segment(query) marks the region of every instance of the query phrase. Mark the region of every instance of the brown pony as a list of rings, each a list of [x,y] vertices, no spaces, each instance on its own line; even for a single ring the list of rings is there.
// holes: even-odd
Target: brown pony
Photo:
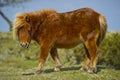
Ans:
[[[36,73],[40,73],[41,72],[46,59],[49,53],[49,51],[55,63],[55,71],[59,71],[60,69],[61,64],[60,63],[57,51],[57,48],[70,48],[74,47],[80,43],[83,43],[86,53],[84,62],[82,66],[81,70],[86,70],[90,73],[92,73],[96,72],[96,65],[98,53],[98,48],[99,44],[103,39],[105,36],[106,31],[107,27],[106,20],[104,16],[100,14],[89,8],[84,8],[64,13],[59,13],[54,10],[48,9],[33,12],[23,13],[18,13],[15,17],[14,25],[13,30],[13,35],[15,39],[18,39],[22,47],[27,48],[28,48],[31,40],[35,40],[40,46],[40,52],[38,69],[36,72]]]

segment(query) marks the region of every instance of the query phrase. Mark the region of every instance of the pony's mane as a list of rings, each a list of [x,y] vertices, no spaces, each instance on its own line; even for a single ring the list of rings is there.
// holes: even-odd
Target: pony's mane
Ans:
[[[19,13],[15,15],[15,19],[13,25],[13,38],[16,39],[18,38],[18,29],[20,29],[26,22],[24,18],[24,17],[28,15],[25,13]]]
[[[51,9],[44,9],[42,10],[41,10],[33,12],[23,13],[19,13],[15,15],[15,19],[13,25],[13,39],[18,39],[18,31],[22,26],[23,28],[23,26],[26,22],[27,24],[26,19],[25,17],[31,17],[31,19],[36,19],[36,21],[38,17],[40,19],[41,18],[45,18],[44,14],[56,13],[56,11]]]

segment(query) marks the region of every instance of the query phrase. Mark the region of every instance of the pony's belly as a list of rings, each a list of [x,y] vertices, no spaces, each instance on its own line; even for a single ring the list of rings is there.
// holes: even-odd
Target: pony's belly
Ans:
[[[67,49],[72,48],[78,45],[79,44],[74,44],[76,43],[72,44],[56,44],[55,47],[60,48],[69,48]]]
[[[55,45],[55,47],[60,48],[72,48],[76,46],[81,43],[83,42],[79,40],[72,41],[68,40],[69,41],[61,42],[57,42]]]

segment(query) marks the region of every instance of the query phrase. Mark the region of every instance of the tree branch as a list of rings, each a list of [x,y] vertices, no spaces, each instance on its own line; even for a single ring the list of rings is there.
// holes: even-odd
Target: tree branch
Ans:
[[[10,21],[10,19],[6,16],[5,15],[0,9],[0,14],[5,20],[9,25],[10,27],[10,32],[12,29],[12,21]]]

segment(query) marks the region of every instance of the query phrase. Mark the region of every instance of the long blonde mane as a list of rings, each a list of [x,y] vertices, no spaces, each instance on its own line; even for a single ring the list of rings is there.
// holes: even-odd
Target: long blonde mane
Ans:
[[[17,15],[16,13],[15,19],[13,25],[13,37],[14,39],[18,39],[18,29],[20,29],[26,22],[24,17],[28,15],[25,13],[18,13]]]
[[[38,17],[40,19],[41,18],[45,18],[44,14],[55,13],[56,13],[56,11],[51,9],[44,9],[42,10],[41,10],[33,12],[23,13],[19,13],[15,15],[15,19],[13,25],[13,39],[16,39],[14,40],[18,39],[18,31],[26,22],[27,24],[26,19],[25,17],[27,16],[32,18],[33,19],[38,20]]]

